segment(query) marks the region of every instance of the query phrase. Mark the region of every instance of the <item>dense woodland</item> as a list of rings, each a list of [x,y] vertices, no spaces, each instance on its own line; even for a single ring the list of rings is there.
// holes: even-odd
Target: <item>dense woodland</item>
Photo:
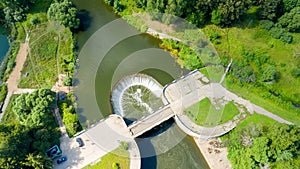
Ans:
[[[151,12],[164,13],[168,14],[154,19],[160,20],[165,23],[173,23],[174,17],[171,15],[184,18],[199,27],[203,26],[210,23],[224,27],[232,26],[240,22],[250,8],[255,8],[257,19],[261,20],[263,27],[268,30],[273,37],[288,43],[291,43],[293,39],[291,32],[300,32],[300,24],[299,20],[300,14],[300,1],[296,0],[219,0],[197,1],[193,0],[189,1],[183,0],[132,0],[136,3],[136,7]],[[123,11],[126,7],[124,1],[120,0],[105,0],[105,2],[113,6],[116,11],[119,12]]]
[[[55,102],[55,93],[47,89],[39,89],[30,94],[23,94],[16,97],[11,105],[11,108],[7,111],[8,115],[5,116],[2,123],[0,123],[0,168],[9,168],[13,169],[22,168],[52,168],[52,160],[48,157],[47,157],[45,152],[54,145],[59,143],[60,133],[55,121],[53,114],[53,109]]]
[[[223,141],[228,148],[229,153],[228,156],[232,164],[233,168],[241,169],[260,168],[293,169],[300,165],[299,151],[300,129],[296,126],[290,126],[282,124],[275,123],[271,124],[258,123],[252,123],[240,128],[235,129],[234,131],[222,137],[224,141]]]
[[[9,52],[5,58],[0,68],[0,77],[1,81],[6,81],[15,64],[15,60],[19,47],[20,42],[24,42],[26,36],[26,32],[31,31],[30,38],[36,39],[35,43],[29,42],[31,49],[30,57],[31,61],[26,61],[23,67],[21,81],[18,87],[33,88],[40,88],[31,94],[13,95],[0,123],[0,168],[52,168],[53,162],[50,158],[46,156],[46,150],[55,145],[60,145],[60,132],[54,117],[54,108],[56,103],[55,94],[49,89],[39,89],[41,88],[51,88],[56,81],[58,73],[63,73],[72,76],[75,64],[75,39],[72,32],[78,28],[80,22],[77,16],[78,11],[70,1],[66,0],[62,1],[43,0],[0,0],[0,25],[11,31],[8,35],[12,41]],[[65,110],[62,107],[63,122],[66,124],[67,130],[71,136],[81,129],[78,119],[73,107],[71,113],[70,111],[73,103],[66,99],[66,103],[69,109]],[[4,101],[7,90],[7,85],[2,85],[0,92],[0,102]],[[72,85],[71,78],[67,76],[64,80],[64,85]]]

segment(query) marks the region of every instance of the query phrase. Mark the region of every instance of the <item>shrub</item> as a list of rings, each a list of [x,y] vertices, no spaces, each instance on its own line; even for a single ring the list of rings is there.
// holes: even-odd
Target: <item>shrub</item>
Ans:
[[[118,163],[114,162],[112,165],[112,168],[115,169],[120,169],[120,165]]]
[[[0,94],[0,104],[4,103],[4,101],[6,97],[8,91],[7,86],[6,84],[2,84]]]
[[[293,37],[291,33],[287,32],[284,32],[280,38],[281,41],[287,43],[291,43],[293,41]]]
[[[280,39],[280,38],[283,34],[284,33],[284,29],[276,27],[273,27],[270,31],[271,36],[276,39]]]
[[[283,42],[287,43],[291,43],[293,39],[293,38],[292,34],[291,34],[284,29],[282,28],[276,27],[274,27],[269,31],[272,37],[276,39],[280,39]]]
[[[68,76],[66,76],[63,80],[63,85],[66,86],[72,86],[72,78]]]
[[[277,80],[277,73],[278,75],[276,68],[273,66],[268,66],[264,68],[263,67],[262,73],[260,79],[263,82],[268,82],[272,81]]]
[[[300,77],[300,68],[293,68],[291,71],[291,75],[295,78],[296,78]]]
[[[274,23],[272,21],[268,20],[261,20],[260,23],[261,27],[266,30],[270,30],[273,26],[274,28]]]

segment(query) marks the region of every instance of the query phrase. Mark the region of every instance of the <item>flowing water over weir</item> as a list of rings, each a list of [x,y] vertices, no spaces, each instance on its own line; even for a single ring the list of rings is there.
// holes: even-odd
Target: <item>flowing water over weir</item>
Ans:
[[[138,116],[134,118],[139,118],[139,116],[152,113],[158,108],[163,105],[161,101],[162,92],[163,88],[155,79],[150,76],[143,74],[132,74],[134,75],[129,75],[122,79],[115,87],[112,91],[111,101],[115,113],[127,118],[132,114],[133,116],[130,116],[133,118],[134,115]]]
[[[119,18],[112,12],[112,8],[104,4],[103,0],[73,0],[78,9],[84,22],[82,26],[84,30],[76,35],[80,52],[79,55],[79,67],[75,75],[74,80],[78,85],[75,89],[75,93],[78,98],[77,102],[78,104],[77,113],[83,125],[88,126],[97,122],[113,113],[123,114],[124,120],[128,119],[132,122],[158,109],[163,103],[160,96],[162,90],[158,90],[159,83],[165,85],[187,73],[185,69],[180,68],[173,57],[169,53],[158,48],[161,41],[145,34],[142,34],[132,28],[124,21],[115,20]],[[189,169],[209,169],[200,152],[192,138],[181,132],[173,121],[171,121],[157,126],[157,130],[149,131],[147,138],[138,138],[137,142],[142,155],[142,169],[164,169],[168,168]],[[134,73],[138,74],[139,79],[133,81],[143,81],[136,83],[132,82],[129,77]],[[112,100],[117,101],[117,105],[111,105]],[[150,75],[144,79],[145,74]]]

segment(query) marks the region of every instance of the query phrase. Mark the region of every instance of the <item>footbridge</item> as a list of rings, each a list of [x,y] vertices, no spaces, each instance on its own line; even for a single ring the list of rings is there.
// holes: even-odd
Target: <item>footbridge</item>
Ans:
[[[195,70],[186,75],[181,77],[181,78],[175,80],[171,83],[165,86],[163,90],[163,98],[167,103],[167,104],[158,110],[149,115],[142,118],[129,125],[128,128],[132,136],[133,137],[137,137],[150,130],[154,127],[175,116],[177,112],[174,112],[174,108],[179,103],[183,103],[183,99],[191,103],[198,100],[195,98],[190,96],[191,90],[183,90],[185,85],[185,87],[190,86],[188,85],[195,86],[195,84],[198,78],[204,76],[197,71],[199,70]],[[175,110],[179,110],[178,107]],[[173,85],[171,84],[176,84],[178,85]]]
[[[128,126],[128,128],[130,132],[133,137],[137,137],[150,130],[154,127],[169,119],[175,115],[175,114],[171,109],[170,105],[167,105],[165,106],[153,113],[139,120]]]

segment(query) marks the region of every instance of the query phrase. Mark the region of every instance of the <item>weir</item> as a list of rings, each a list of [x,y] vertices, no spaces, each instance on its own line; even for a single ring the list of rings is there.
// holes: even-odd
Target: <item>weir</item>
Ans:
[[[111,99],[112,105],[115,112],[117,114],[123,117],[126,115],[125,110],[130,106],[140,110],[141,111],[146,111],[147,115],[154,112],[153,107],[151,101],[151,97],[155,97],[155,99],[160,99],[162,95],[162,92],[163,88],[155,79],[150,76],[143,74],[133,74],[125,77],[116,85],[112,92]]]

